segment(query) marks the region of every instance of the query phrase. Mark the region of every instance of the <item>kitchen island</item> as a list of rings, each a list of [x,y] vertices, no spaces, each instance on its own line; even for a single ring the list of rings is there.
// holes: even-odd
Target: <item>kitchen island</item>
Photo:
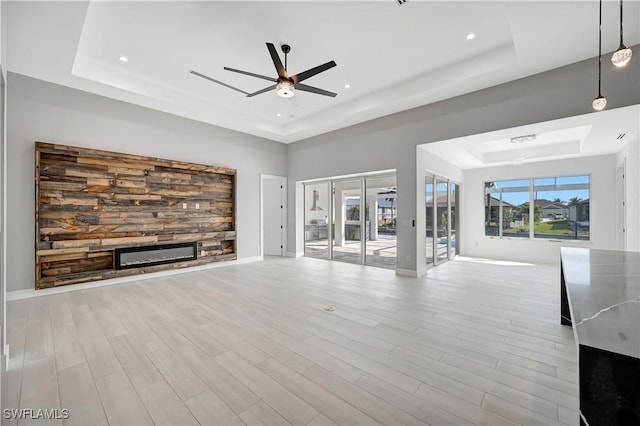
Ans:
[[[572,326],[578,352],[580,404],[580,422],[584,425],[640,425],[640,252],[631,252],[562,247],[561,255],[561,324]]]

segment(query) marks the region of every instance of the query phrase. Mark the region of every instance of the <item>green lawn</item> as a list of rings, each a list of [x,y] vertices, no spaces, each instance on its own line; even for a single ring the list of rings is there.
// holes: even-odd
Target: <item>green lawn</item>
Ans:
[[[572,235],[575,231],[575,230],[571,228],[567,222],[564,218],[563,220],[550,221],[546,222],[534,222],[534,233],[538,234]],[[528,232],[528,226],[523,228],[519,228],[507,229],[503,230],[503,234],[515,234],[521,232]]]

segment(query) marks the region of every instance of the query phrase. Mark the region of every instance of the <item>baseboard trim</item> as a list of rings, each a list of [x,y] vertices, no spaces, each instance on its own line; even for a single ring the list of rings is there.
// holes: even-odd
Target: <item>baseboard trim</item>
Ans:
[[[287,252],[286,255],[288,257],[295,258],[302,257],[304,256],[304,252]]]
[[[10,353],[10,348],[9,344],[5,344],[4,351],[4,353],[2,354],[0,362],[2,366],[2,373],[6,372],[7,371],[9,367]]]
[[[254,256],[252,257],[242,258],[232,261],[221,262],[204,265],[150,273],[110,279],[70,285],[52,288],[38,290],[30,289],[7,291],[6,296],[7,301],[19,300],[62,293],[106,286],[122,284],[135,281],[150,279],[182,274],[192,272],[231,266],[265,260],[262,256]]]
[[[416,278],[419,276],[418,275],[417,271],[413,270],[404,269],[400,268],[396,268],[396,275],[410,277]]]

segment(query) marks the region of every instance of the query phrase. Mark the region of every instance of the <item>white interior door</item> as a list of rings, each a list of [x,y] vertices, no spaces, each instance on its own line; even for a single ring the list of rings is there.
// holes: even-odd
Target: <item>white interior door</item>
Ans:
[[[616,205],[617,221],[616,219],[617,229],[616,233],[617,235],[617,250],[626,250],[626,163],[623,163],[617,166],[616,175]]]
[[[263,246],[263,255],[272,256],[285,256],[286,250],[286,178],[278,176],[268,176],[262,175],[262,224]]]

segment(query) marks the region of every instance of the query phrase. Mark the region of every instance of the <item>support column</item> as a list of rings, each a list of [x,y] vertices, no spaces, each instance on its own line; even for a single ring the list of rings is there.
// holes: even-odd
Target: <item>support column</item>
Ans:
[[[375,241],[378,237],[378,202],[377,195],[373,195],[375,196],[368,197],[369,213],[369,218],[368,218],[370,225],[370,241]]]
[[[333,196],[334,209],[335,215],[334,236],[335,246],[341,247],[344,243],[344,202],[343,191],[340,189],[338,183],[335,186],[335,193]]]

